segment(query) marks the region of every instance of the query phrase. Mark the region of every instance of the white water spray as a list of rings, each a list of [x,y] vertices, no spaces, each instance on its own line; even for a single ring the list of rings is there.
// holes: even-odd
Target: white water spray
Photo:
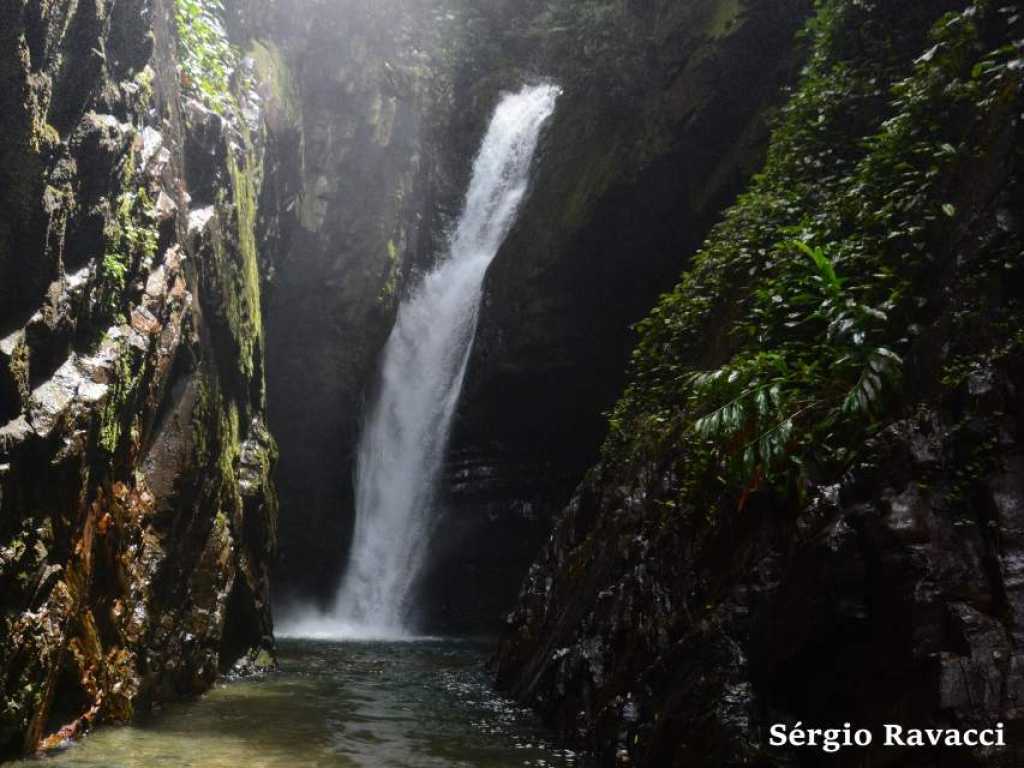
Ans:
[[[437,482],[476,329],[484,274],[511,228],[527,188],[529,171],[542,127],[553,112],[560,89],[552,85],[530,86],[501,100],[475,162],[462,216],[449,243],[448,254],[400,307],[395,325],[384,351],[379,398],[369,412],[359,446],[356,475],[356,525],[349,566],[330,615],[300,615],[285,623],[282,635],[326,637],[399,638],[406,635],[412,591],[427,554]]]

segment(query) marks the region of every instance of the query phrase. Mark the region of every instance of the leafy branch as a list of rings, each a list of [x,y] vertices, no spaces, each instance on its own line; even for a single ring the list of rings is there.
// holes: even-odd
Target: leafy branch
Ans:
[[[181,80],[183,88],[195,95],[210,109],[222,115],[234,114],[238,109],[238,102],[232,90],[232,79],[239,68],[241,54],[229,41],[224,21],[224,8],[221,0],[176,0],[176,19],[179,41]]]

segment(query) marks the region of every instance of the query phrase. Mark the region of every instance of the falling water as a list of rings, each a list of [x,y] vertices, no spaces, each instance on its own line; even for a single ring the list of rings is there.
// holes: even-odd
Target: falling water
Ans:
[[[527,188],[529,169],[543,124],[552,115],[560,88],[541,84],[504,97],[497,107],[475,163],[463,211],[444,258],[399,309],[396,324],[384,350],[379,397],[368,414],[358,452],[356,476],[356,525],[349,566],[330,616],[298,617],[282,633],[309,636],[400,637],[406,634],[412,588],[423,567],[429,540],[435,489],[475,333],[485,272],[511,227]]]

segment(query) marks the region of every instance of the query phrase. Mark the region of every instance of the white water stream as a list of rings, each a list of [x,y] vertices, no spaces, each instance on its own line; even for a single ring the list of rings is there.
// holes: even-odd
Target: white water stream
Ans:
[[[349,565],[330,613],[299,613],[284,622],[281,635],[315,637],[400,638],[408,635],[413,588],[424,567],[434,516],[435,490],[476,329],[484,276],[513,223],[527,189],[530,167],[542,127],[553,112],[560,88],[542,84],[505,96],[497,107],[476,160],[462,215],[449,242],[447,255],[400,307],[395,326],[384,350],[379,395],[368,413],[358,452],[356,475],[356,524]]]

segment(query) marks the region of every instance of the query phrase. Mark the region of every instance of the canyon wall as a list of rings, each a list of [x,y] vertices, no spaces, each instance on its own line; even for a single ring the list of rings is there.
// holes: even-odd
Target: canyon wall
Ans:
[[[430,152],[426,144],[426,127],[442,53],[437,31],[446,23],[440,2],[363,2],[347,1],[283,3],[249,16],[260,41],[253,55],[276,66],[281,78],[267,105],[272,159],[262,210],[267,218],[267,254],[274,268],[266,304],[269,403],[272,428],[281,445],[281,462],[277,476],[282,503],[281,556],[276,581],[284,598],[331,597],[344,568],[353,521],[352,480],[354,455],[365,401],[374,394],[378,356],[391,329],[402,290],[420,254],[434,252],[423,240],[421,221],[428,209]]]
[[[276,499],[271,476],[277,449],[267,429],[257,212],[265,144],[257,97],[244,86],[251,76],[241,70],[200,81],[194,56],[230,54],[226,40],[209,52],[181,39],[171,0],[62,0],[46,3],[11,0],[0,9],[0,123],[4,137],[0,160],[0,564],[0,758],[59,743],[96,721],[126,721],[155,702],[199,694],[221,673],[274,665],[268,576],[276,539]]]
[[[1020,712],[1020,527],[1022,480],[1021,217],[1021,16],[997,3],[828,1],[819,4],[806,32],[808,63],[774,127],[766,165],[694,256],[679,282],[641,323],[626,390],[610,414],[610,433],[597,463],[568,504],[526,581],[497,656],[498,683],[537,709],[567,737],[595,752],[605,765],[819,765],[826,759],[818,751],[770,748],[766,729],[774,723],[874,728],[888,722],[920,727],[988,727],[1004,721],[1011,745],[1024,730]],[[1019,749],[887,750],[879,747],[840,755],[842,765],[956,766],[1017,764]]]

